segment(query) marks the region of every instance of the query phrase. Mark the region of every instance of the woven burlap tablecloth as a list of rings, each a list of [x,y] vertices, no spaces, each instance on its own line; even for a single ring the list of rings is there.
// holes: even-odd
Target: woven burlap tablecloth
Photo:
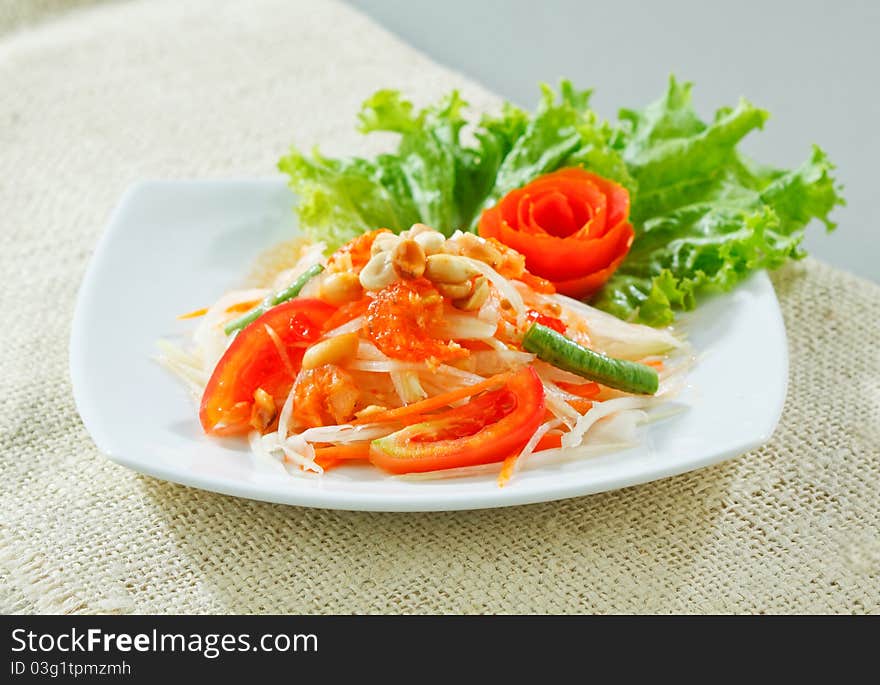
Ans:
[[[7,35],[0,42],[0,340],[0,488],[2,511],[0,610],[15,612],[879,612],[880,602],[880,287],[809,259],[772,275],[786,321],[791,357],[789,394],[780,426],[769,444],[726,464],[638,487],[572,500],[499,510],[420,514],[336,512],[265,504],[207,493],[138,475],[101,457],[83,428],[72,401],[66,353],[74,301],[88,258],[116,201],[129,183],[148,177],[266,176],[291,141],[307,146],[319,141],[329,152],[374,152],[385,140],[366,141],[352,130],[359,102],[376,88],[397,86],[422,103],[455,86],[479,110],[499,101],[471,82],[434,64],[345,5],[328,2],[295,3],[267,0],[244,3],[200,1],[105,4]]]

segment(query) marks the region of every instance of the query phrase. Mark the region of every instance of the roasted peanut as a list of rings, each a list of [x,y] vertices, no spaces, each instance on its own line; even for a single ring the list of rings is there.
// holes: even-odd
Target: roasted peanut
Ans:
[[[494,268],[501,262],[502,256],[500,252],[485,240],[473,234],[462,234],[447,242],[446,249],[449,252],[480,261],[486,263]]]
[[[468,297],[453,301],[453,305],[457,308],[466,311],[474,311],[480,308],[487,301],[489,294],[489,286],[485,277],[480,277],[474,280],[474,286],[473,291]]]
[[[416,235],[413,239],[421,246],[425,254],[429,256],[443,251],[444,245],[446,241],[444,236],[440,233],[436,231],[426,231]]]
[[[462,283],[455,284],[439,283],[435,284],[438,291],[445,297],[451,300],[461,300],[470,296],[474,290],[474,280],[469,280]]]
[[[426,262],[425,276],[430,280],[437,283],[462,283],[479,274],[478,270],[463,258],[455,255],[442,253],[429,256]]]
[[[411,226],[409,230],[406,232],[409,238],[414,238],[414,237],[423,233],[430,232],[434,231],[434,229],[427,225],[422,223],[416,223]]]
[[[422,248],[416,241],[409,239],[405,239],[397,243],[391,254],[391,260],[394,270],[401,278],[408,279],[420,278],[424,274],[426,265],[426,255]]]
[[[320,287],[319,295],[321,299],[335,305],[340,305],[357,299],[362,294],[362,288],[357,275],[349,272],[340,272],[330,274],[324,279]]]
[[[277,411],[275,403],[271,395],[261,388],[256,389],[253,396],[254,402],[251,413],[250,424],[255,430],[262,432],[274,421]]]
[[[371,248],[371,255],[374,256],[382,252],[390,252],[401,239],[401,237],[392,233],[381,233],[375,238]]]
[[[361,271],[359,276],[360,284],[367,290],[379,290],[383,288],[397,280],[397,275],[393,267],[391,260],[391,254],[387,252],[380,252],[372,257]]]
[[[357,333],[347,333],[324,340],[313,345],[307,349],[302,359],[302,368],[307,370],[316,368],[325,364],[338,364],[354,357],[358,350],[359,338]]]

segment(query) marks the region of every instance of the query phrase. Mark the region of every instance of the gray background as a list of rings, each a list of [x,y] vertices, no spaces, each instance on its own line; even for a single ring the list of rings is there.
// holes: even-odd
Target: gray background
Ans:
[[[694,99],[699,111],[708,115],[719,105],[734,104],[741,94],[772,113],[763,132],[754,133],[743,143],[746,152],[764,162],[795,167],[808,156],[811,143],[820,143],[838,166],[848,204],[833,215],[841,227],[829,237],[819,225],[812,225],[805,242],[808,251],[828,262],[880,282],[880,203],[880,76],[880,1],[819,2],[667,0],[663,2],[534,0],[348,0],[385,26],[441,63],[457,69],[518,104],[531,107],[536,102],[538,81],[556,82],[563,75],[579,86],[595,88],[594,107],[605,116],[613,116],[620,107],[639,107],[662,94],[669,72],[695,82]]]

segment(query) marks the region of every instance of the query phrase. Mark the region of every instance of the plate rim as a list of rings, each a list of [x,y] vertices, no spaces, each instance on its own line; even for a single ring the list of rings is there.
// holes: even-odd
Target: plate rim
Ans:
[[[658,464],[627,475],[604,474],[587,482],[561,483],[549,494],[541,490],[517,492],[514,486],[493,493],[447,492],[441,496],[413,493],[399,494],[298,489],[283,491],[268,488],[263,484],[217,476],[209,477],[169,467],[160,462],[146,463],[141,459],[127,456],[115,446],[114,439],[106,433],[87,394],[88,381],[83,361],[87,338],[86,319],[90,293],[94,290],[113,235],[120,230],[120,219],[134,197],[156,187],[164,188],[185,185],[259,185],[282,182],[282,176],[267,177],[200,179],[145,179],[131,184],[120,197],[91,254],[76,296],[69,342],[68,360],[74,403],[84,426],[100,452],[115,463],[151,477],[224,495],[279,504],[352,511],[420,512],[474,510],[550,502],[620,489],[671,477],[723,462],[761,446],[771,439],[779,424],[788,392],[789,364],[787,333],[776,293],[766,271],[762,270],[749,277],[761,280],[772,295],[772,312],[782,334],[781,360],[783,381],[774,406],[773,417],[763,430],[739,442],[716,451],[709,450],[697,457]]]

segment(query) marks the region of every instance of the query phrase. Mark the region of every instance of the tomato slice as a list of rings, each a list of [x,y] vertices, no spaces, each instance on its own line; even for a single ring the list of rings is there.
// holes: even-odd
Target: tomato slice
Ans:
[[[336,309],[332,306],[317,299],[303,298],[289,301],[271,309],[240,331],[215,367],[203,394],[200,409],[200,420],[206,433],[218,435],[230,435],[246,433],[250,428],[249,423],[255,392],[259,387],[278,403],[283,401],[292,386],[306,347],[321,336],[324,323]]]
[[[514,451],[522,448],[538,427],[545,414],[543,386],[535,371],[527,366],[511,376],[502,388],[474,397],[468,404],[442,412],[421,423],[411,425],[383,438],[373,441],[370,450],[370,459],[373,464],[392,473],[413,473],[476,465],[502,461]]]
[[[349,322],[356,318],[365,314],[372,299],[366,296],[358,300],[344,304],[337,309],[334,314],[325,321],[324,326],[324,331],[330,331]]]

